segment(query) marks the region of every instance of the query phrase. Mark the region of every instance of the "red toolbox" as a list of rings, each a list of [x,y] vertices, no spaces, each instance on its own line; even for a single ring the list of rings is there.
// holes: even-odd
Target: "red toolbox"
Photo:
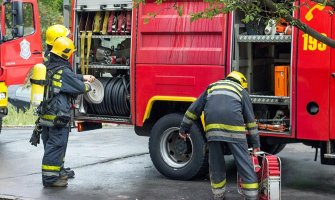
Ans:
[[[279,157],[274,155],[269,154],[264,152],[258,152],[257,156],[250,154],[251,159],[256,173],[258,178],[259,184],[259,200],[281,200],[281,162]],[[241,187],[242,179],[237,175],[238,179],[237,181],[238,187],[238,192],[243,195]]]

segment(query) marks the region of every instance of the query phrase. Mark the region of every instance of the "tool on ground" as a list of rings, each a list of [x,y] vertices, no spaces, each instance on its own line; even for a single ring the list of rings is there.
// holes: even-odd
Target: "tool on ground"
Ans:
[[[250,150],[250,157],[252,161],[253,166],[259,181],[259,200],[281,200],[281,162],[279,157],[274,155],[269,154],[265,152],[258,152],[257,155],[253,155]],[[242,185],[242,181],[238,174],[237,175],[238,192],[243,196]]]

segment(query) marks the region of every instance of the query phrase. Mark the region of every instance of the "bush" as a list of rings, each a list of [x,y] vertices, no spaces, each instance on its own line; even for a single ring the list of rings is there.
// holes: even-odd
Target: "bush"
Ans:
[[[33,108],[31,107],[25,112],[21,111],[23,110],[18,110],[17,108],[10,104],[9,103],[8,110],[8,114],[7,116],[3,118],[3,126],[19,126],[34,125],[37,118],[38,117],[34,115]]]

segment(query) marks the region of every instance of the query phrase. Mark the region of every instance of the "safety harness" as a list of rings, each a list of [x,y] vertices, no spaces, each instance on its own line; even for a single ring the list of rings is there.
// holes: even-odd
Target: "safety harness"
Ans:
[[[51,107],[50,103],[55,95],[55,93],[59,93],[60,89],[53,86],[61,86],[61,79],[62,69],[66,67],[62,66],[58,66],[47,70],[46,80],[40,80],[30,79],[30,83],[41,85],[45,87],[43,98],[43,100],[37,108],[35,113],[39,116],[35,122],[35,127],[32,135],[29,142],[36,147],[40,142],[40,136],[42,132],[42,126],[52,127],[57,126],[66,126],[70,119],[70,117],[64,117],[67,118],[65,121],[63,116],[59,117],[60,113],[55,112],[50,114]]]
[[[60,92],[62,85],[61,79],[64,66],[58,66],[47,70],[47,75],[46,80],[43,81],[39,80],[35,80],[31,79],[32,83],[41,85],[45,87],[43,99],[41,103],[37,108],[36,112],[39,116],[38,121],[40,125],[50,127],[65,127],[69,122],[71,117],[70,114],[62,112],[61,110],[55,109],[53,101],[52,101],[55,95]]]

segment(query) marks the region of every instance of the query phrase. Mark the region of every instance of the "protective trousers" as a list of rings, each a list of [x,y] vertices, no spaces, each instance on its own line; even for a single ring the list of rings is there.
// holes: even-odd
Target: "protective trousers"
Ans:
[[[227,145],[234,157],[237,168],[239,175],[242,179],[242,187],[243,193],[247,199],[256,200],[258,196],[258,180],[253,168],[249,154],[247,143],[231,143],[220,141],[208,141],[209,155],[209,164],[211,185],[212,191],[214,195],[224,194],[225,191],[226,179],[226,170],[224,156],[224,144],[228,144]]]
[[[67,139],[66,144],[64,150],[63,158],[62,160],[62,164],[61,168],[64,168],[65,156],[68,143],[69,135],[69,133]],[[43,134],[42,132],[42,137],[44,148],[45,150],[46,143],[49,137],[49,134]],[[45,128],[46,130],[46,127]],[[69,131],[70,133],[70,130]]]
[[[42,135],[42,139],[44,144],[44,154],[42,162],[42,177],[44,186],[49,186],[58,180],[60,171],[63,164],[63,161],[67,145],[69,132],[69,127],[56,128],[56,127],[51,128],[47,127],[43,127]]]

